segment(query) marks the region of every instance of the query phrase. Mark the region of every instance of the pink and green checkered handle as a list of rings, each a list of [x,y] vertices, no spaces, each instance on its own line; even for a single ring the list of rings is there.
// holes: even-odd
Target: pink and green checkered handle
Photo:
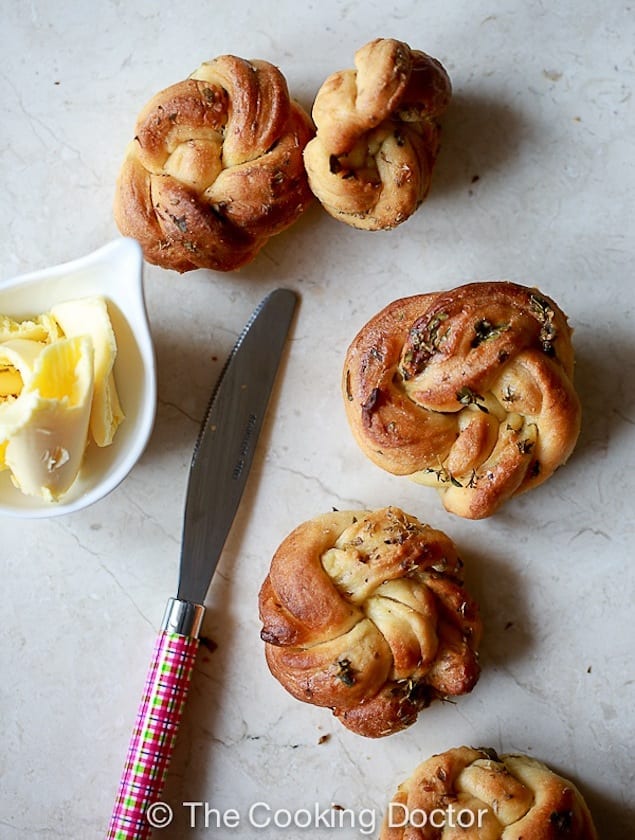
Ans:
[[[107,834],[107,840],[143,840],[149,836],[151,826],[147,818],[147,808],[158,800],[164,781],[189,687],[199,642],[198,638],[164,630],[158,637],[137,717]]]

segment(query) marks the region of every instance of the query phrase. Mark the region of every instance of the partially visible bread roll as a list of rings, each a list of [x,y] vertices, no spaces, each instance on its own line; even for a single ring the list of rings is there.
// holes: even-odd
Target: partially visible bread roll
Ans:
[[[227,272],[250,262],[270,237],[295,223],[312,199],[301,155],[314,130],[309,116],[289,96],[287,83],[279,69],[264,60],[249,61],[226,54],[201,65],[189,78],[156,94],[141,111],[118,178],[114,207],[115,220],[121,232],[140,241],[146,261],[181,272],[203,267]]]
[[[393,228],[411,216],[428,194],[434,164],[438,153],[440,132],[438,119],[448,106],[451,95],[451,84],[447,73],[438,61],[398,40],[378,38],[359,49],[355,55],[355,69],[336,72],[324,82],[315,99],[312,114],[317,130],[316,136],[306,147],[304,155],[311,188],[328,213],[354,227],[369,230]]]
[[[573,383],[574,355],[567,317],[553,300],[536,289],[504,281],[468,284],[445,292],[418,295],[394,301],[363,326],[347,351],[342,384],[345,409],[354,436],[367,457],[384,470],[439,489],[446,510],[472,520],[493,515],[505,501],[544,482],[570,456],[579,435],[581,408]]]
[[[461,562],[451,539],[393,506],[375,511],[332,512],[303,523],[284,540],[276,552],[258,598],[267,662],[272,673],[296,699],[331,709],[344,726],[361,735],[378,738],[398,731],[414,723],[420,710],[435,699],[468,693],[477,682],[479,671],[477,650],[482,629],[477,606],[461,585]]]
[[[432,757],[418,766],[411,776],[400,786],[385,815],[379,840],[426,840],[443,836],[468,840],[597,840],[598,836],[589,810],[581,794],[572,783],[551,771],[545,764],[524,755],[497,755],[494,750],[459,747]]]

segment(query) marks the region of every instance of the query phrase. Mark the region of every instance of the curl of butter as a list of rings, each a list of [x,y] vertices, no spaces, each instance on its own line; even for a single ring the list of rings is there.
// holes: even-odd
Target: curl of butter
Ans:
[[[90,421],[91,434],[96,444],[101,447],[110,445],[117,429],[124,417],[119,401],[113,374],[113,368],[117,352],[116,340],[105,302],[102,298],[86,298],[80,300],[61,303],[51,309],[50,314],[61,328],[65,336],[70,337],[80,336],[87,333],[92,337],[94,352],[94,370],[95,386]]]
[[[102,298],[87,298],[58,304],[48,313],[23,321],[0,315],[0,469],[11,469],[13,483],[23,492],[53,501],[58,500],[73,484],[81,468],[87,444],[91,437],[98,446],[109,446],[124,415],[119,402],[113,374],[117,345],[105,302]]]

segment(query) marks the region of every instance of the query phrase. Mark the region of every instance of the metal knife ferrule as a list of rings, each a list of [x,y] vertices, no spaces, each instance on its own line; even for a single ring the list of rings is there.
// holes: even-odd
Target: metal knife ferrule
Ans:
[[[163,632],[174,633],[180,635],[194,638],[198,638],[201,628],[205,612],[205,606],[176,598],[170,598],[167,604],[161,628]]]

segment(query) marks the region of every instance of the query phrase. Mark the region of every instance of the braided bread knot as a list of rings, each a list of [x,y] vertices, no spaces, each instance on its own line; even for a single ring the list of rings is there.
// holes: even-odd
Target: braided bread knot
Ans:
[[[361,735],[376,737],[391,734],[413,723],[419,711],[436,698],[470,692],[479,677],[477,649],[482,629],[477,606],[464,590],[459,576],[462,565],[452,540],[393,506],[376,511],[332,512],[302,524],[285,539],[274,556],[259,599],[267,663],[272,673],[295,698],[320,706],[330,707],[344,725]]]
[[[589,810],[581,794],[571,782],[556,774],[542,762],[524,755],[498,755],[494,750],[459,747],[434,756],[420,764],[409,778],[400,785],[383,820],[379,840],[416,840],[444,836],[460,837],[464,840],[581,840],[597,840],[597,833]]]
[[[318,91],[312,113],[317,130],[316,137],[305,147],[304,158],[311,188],[330,215],[358,228],[372,230],[392,228],[404,221],[419,207],[429,191],[433,166],[439,149],[439,132],[438,117],[446,110],[451,96],[451,84],[446,72],[437,60],[394,39],[375,39],[355,53],[356,70],[344,70],[331,75]]]
[[[226,55],[202,64],[189,78],[156,94],[138,116],[135,139],[130,143],[118,179],[115,201],[115,218],[121,232],[139,240],[148,261],[182,272],[197,268],[230,271],[251,261],[269,238],[295,222],[312,199],[301,155],[314,130],[309,117],[289,96],[287,84],[279,69],[267,62]]]
[[[537,290],[506,282],[472,283],[450,291],[415,296],[393,302],[362,328],[347,351],[342,386],[348,419],[355,438],[368,457],[385,470],[437,488],[448,511],[474,520],[491,515],[510,497],[543,483],[571,454],[580,430],[580,404],[572,383],[574,360],[569,322],[554,301]]]

